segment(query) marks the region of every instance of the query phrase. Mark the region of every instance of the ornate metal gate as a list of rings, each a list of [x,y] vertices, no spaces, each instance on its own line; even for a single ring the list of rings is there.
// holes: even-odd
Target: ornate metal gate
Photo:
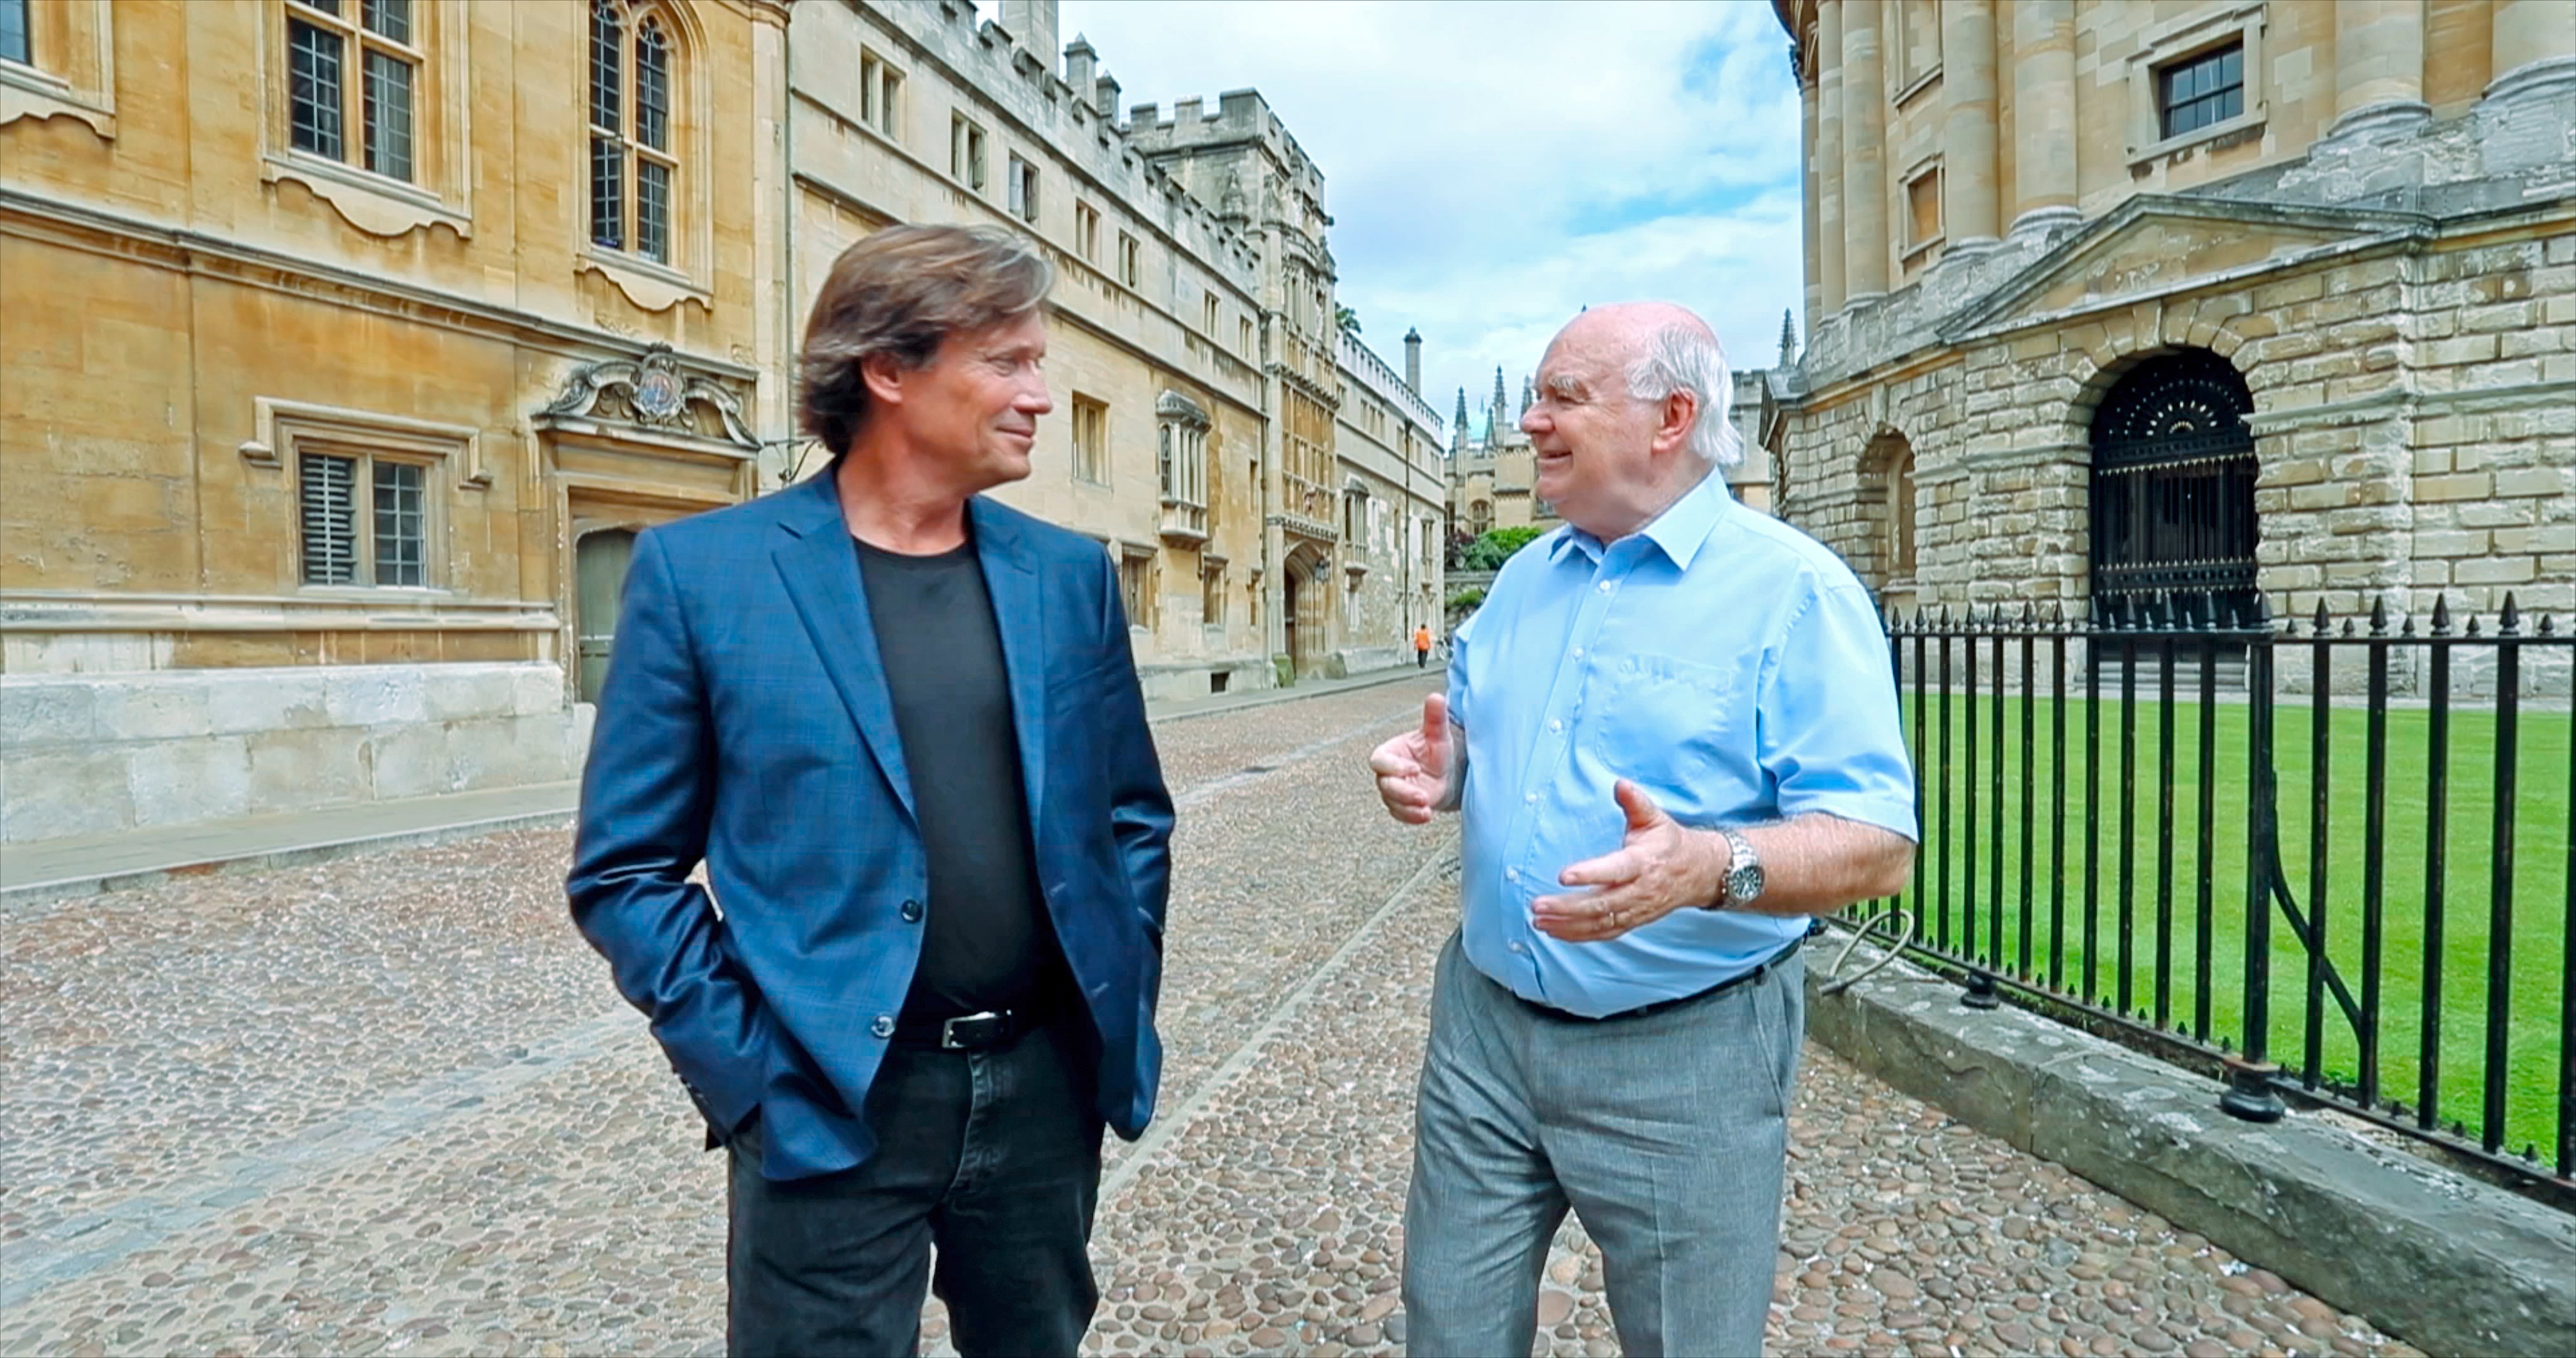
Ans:
[[[2225,359],[2207,350],[2188,350],[2150,360],[2120,380],[2098,407],[2091,423],[2091,559],[2095,605],[2113,618],[2134,618],[2141,605],[2160,600],[2159,613],[2177,609],[2188,624],[2207,627],[2254,605],[2258,527],[2252,498],[2257,468],[2253,438],[2245,420],[2253,405],[2242,379]]]

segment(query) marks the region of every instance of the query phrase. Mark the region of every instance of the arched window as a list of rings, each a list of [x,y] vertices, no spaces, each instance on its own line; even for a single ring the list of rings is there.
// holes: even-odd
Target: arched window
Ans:
[[[590,240],[596,245],[664,264],[671,263],[675,185],[681,171],[673,134],[677,46],[664,19],[646,12],[639,14],[617,0],[593,0],[589,44]]]

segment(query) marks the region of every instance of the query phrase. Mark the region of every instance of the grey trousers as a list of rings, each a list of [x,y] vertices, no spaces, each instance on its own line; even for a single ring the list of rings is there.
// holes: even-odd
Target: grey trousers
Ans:
[[[1552,1017],[1532,1010],[1467,962],[1454,935],[1438,960],[1428,1047],[1418,1084],[1416,1146],[1406,1220],[1403,1292],[1409,1352],[1439,1358],[1518,1358],[1532,1351],[1540,1277],[1551,1239],[1570,1206],[1602,1252],[1609,1306],[1624,1354],[1753,1358],[1760,1353],[1773,1285],[1784,1175],[1785,1115],[1803,1034],[1803,963],[1794,952],[1757,981],[1654,1014],[1599,1023]]]

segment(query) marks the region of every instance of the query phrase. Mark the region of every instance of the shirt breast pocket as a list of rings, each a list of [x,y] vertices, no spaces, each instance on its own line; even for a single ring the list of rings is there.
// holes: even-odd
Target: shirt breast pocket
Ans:
[[[1602,758],[1611,773],[1638,781],[1671,813],[1685,819],[1708,808],[1734,806],[1757,781],[1754,741],[1754,656],[1738,664],[1712,665],[1652,654],[1623,657],[1606,668],[1607,691],[1602,704]]]

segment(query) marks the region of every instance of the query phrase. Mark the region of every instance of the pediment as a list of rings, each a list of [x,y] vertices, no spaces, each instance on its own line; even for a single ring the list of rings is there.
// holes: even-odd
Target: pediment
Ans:
[[[2092,310],[2131,303],[2386,240],[2429,231],[2429,219],[2413,214],[2279,206],[2141,195],[2057,245],[2020,274],[1963,310],[1941,329],[1948,338],[1991,328],[2009,328],[2029,319],[2074,317]]]

